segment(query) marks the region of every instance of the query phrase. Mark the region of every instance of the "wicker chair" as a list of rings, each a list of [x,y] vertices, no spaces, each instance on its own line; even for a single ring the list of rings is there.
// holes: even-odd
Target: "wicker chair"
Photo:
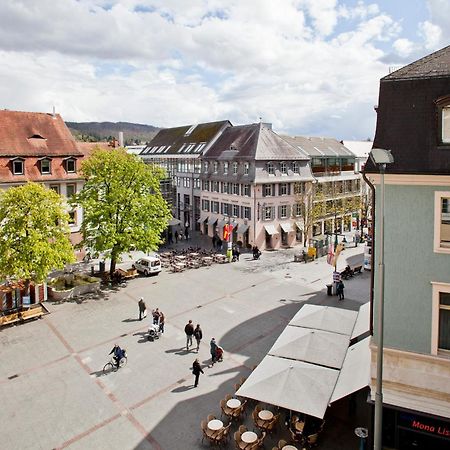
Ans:
[[[213,420],[217,418],[212,414],[209,414],[207,417],[207,422],[211,422],[209,421]]]
[[[278,441],[277,450],[279,450],[283,448],[283,447],[287,445],[287,441],[286,441],[282,439]]]
[[[227,442],[229,435],[229,431],[231,426],[231,422],[221,430],[220,433],[215,436],[215,441],[214,439],[215,444],[219,445],[224,444]]]
[[[224,415],[231,418],[233,415],[234,410],[230,408],[226,405],[226,401],[224,399],[220,401],[220,404],[222,412]]]
[[[247,427],[244,425],[240,425],[238,430],[241,434],[247,431],[248,431]]]
[[[259,418],[258,413],[259,411],[256,410],[256,408],[252,411],[252,415],[255,426],[260,429],[264,429],[264,422],[263,420]]]
[[[306,442],[309,448],[316,446],[317,444],[319,434],[317,432],[306,437]]]
[[[280,415],[281,414],[277,414],[276,416],[275,414],[271,420],[267,422],[267,421],[264,422],[262,427],[260,428],[270,433],[274,431],[278,422]]]
[[[225,400],[226,402],[232,398],[234,397],[230,394],[228,394],[225,396]]]

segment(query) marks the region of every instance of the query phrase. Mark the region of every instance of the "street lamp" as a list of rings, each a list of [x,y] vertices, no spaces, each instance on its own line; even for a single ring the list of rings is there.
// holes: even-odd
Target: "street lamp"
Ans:
[[[370,156],[375,165],[379,166],[380,174],[380,193],[379,232],[376,237],[379,239],[378,274],[378,340],[377,363],[377,373],[375,403],[374,434],[374,450],[382,450],[382,416],[383,400],[382,387],[383,365],[383,345],[384,323],[384,209],[385,193],[384,176],[387,164],[393,163],[394,159],[390,150],[380,149],[375,148],[370,152]]]

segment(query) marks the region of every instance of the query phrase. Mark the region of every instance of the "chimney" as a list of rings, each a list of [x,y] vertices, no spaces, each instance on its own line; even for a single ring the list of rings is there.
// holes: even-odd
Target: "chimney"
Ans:
[[[56,117],[56,109],[54,105],[53,104],[53,109],[52,116],[55,120]]]
[[[120,130],[118,139],[119,143],[119,147],[124,147],[124,138],[122,130],[121,132]]]

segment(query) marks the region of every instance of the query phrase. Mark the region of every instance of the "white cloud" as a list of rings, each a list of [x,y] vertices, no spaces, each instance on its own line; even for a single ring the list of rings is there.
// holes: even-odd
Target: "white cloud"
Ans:
[[[398,54],[402,57],[406,57],[410,55],[414,50],[415,46],[413,42],[408,39],[402,38],[394,41],[393,46],[393,47]]]
[[[428,21],[426,21],[419,24],[419,30],[424,40],[424,45],[427,50],[435,50],[439,45],[442,38],[442,31],[440,27]]]

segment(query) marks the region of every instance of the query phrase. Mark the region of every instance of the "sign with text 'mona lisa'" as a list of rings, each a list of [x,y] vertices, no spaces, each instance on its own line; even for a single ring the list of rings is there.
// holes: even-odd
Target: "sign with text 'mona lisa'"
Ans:
[[[398,425],[402,427],[438,436],[450,440],[450,424],[443,421],[435,420],[431,418],[423,417],[405,413],[400,413],[398,419]]]

